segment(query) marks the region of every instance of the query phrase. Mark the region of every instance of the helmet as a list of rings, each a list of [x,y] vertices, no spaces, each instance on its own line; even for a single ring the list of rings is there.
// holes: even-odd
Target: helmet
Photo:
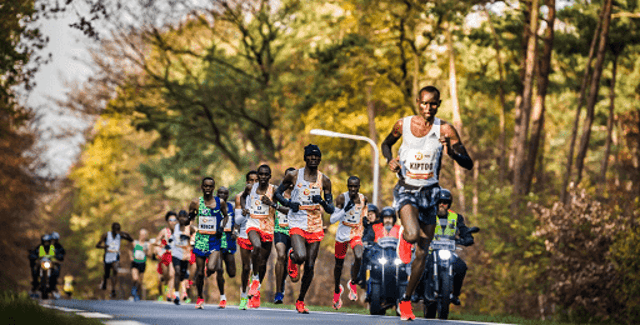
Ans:
[[[50,235],[53,240],[58,240],[60,239],[60,235],[56,232],[52,232]]]
[[[449,201],[451,204],[452,200],[452,195],[450,191],[446,189],[441,189],[439,193],[436,198],[436,203],[438,203],[441,201]]]
[[[389,217],[389,216],[393,217],[393,223],[395,224],[397,219],[396,214],[396,210],[392,207],[388,206],[384,208],[383,208],[381,212],[380,217],[381,220],[385,218],[383,217]]]
[[[376,217],[378,217],[380,213],[380,212],[377,207],[376,205],[370,203],[370,204],[367,205],[368,212],[369,211],[373,211],[376,215]]]
[[[42,242],[49,241],[53,240],[52,239],[51,235],[47,234],[46,234],[42,236],[41,239]]]

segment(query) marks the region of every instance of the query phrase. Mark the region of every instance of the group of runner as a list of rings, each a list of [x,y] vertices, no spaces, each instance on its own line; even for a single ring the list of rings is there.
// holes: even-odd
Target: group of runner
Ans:
[[[309,313],[304,301],[313,279],[316,259],[327,225],[323,213],[330,214],[329,223],[339,223],[335,240],[334,294],[333,307],[338,310],[342,305],[341,295],[345,289],[340,282],[345,257],[349,246],[353,250],[355,259],[347,285],[349,299],[356,300],[364,249],[363,244],[364,218],[368,216],[368,199],[360,192],[360,180],[356,175],[347,179],[348,191],[339,195],[334,202],[331,179],[319,170],[322,154],[318,146],[309,143],[304,149],[304,168],[288,168],[279,186],[271,182],[272,169],[265,164],[246,174],[246,188],[235,197],[235,206],[228,202],[229,190],[221,186],[215,196],[216,181],[211,177],[205,177],[201,183],[202,196],[191,201],[187,211],[166,215],[167,227],[161,231],[154,244],[159,261],[158,271],[167,285],[174,288],[174,294],[167,293],[167,299],[179,305],[181,285],[184,293],[189,285],[187,274],[192,273],[197,291],[196,309],[204,308],[203,284],[205,278],[215,273],[221,297],[220,308],[226,308],[224,271],[223,264],[230,278],[236,275],[234,254],[239,245],[242,263],[240,309],[260,307],[260,290],[267,271],[266,265],[274,243],[277,255],[275,268],[276,280],[275,303],[282,303],[284,296],[284,285],[287,275],[295,282],[301,277],[301,284],[295,307],[299,313]],[[435,117],[441,103],[439,90],[430,86],[420,90],[418,98],[419,115],[405,117],[397,121],[382,145],[383,156],[387,159],[389,168],[398,175],[399,180],[393,191],[394,207],[383,210],[384,223],[375,229],[375,237],[390,235],[401,237],[398,252],[403,263],[410,263],[414,251],[415,256],[407,289],[399,304],[402,320],[414,320],[410,299],[424,270],[428,246],[434,234],[436,219],[435,199],[440,192],[439,179],[442,158],[445,153],[465,169],[472,169],[473,163],[453,126]],[[118,261],[109,253],[119,248],[120,238],[134,241],[129,235],[120,231],[114,224],[112,231],[104,235],[98,246],[105,248],[105,284],[111,264]],[[135,242],[133,268],[137,269],[132,295],[137,296],[148,248],[142,244],[147,234],[141,230],[139,240]],[[403,140],[396,158],[392,155],[392,147],[402,136]],[[396,215],[400,217],[404,229],[394,226]]]

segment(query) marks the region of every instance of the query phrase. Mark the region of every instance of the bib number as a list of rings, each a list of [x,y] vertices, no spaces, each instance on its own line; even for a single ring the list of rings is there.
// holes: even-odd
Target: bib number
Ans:
[[[414,179],[430,179],[433,175],[434,161],[434,157],[430,154],[428,154],[423,151],[412,149],[407,153],[406,160],[403,166],[406,168],[408,177]]]
[[[345,218],[346,223],[355,224],[359,223],[360,219],[361,212],[361,208],[359,207],[355,207],[350,211],[348,212]]]
[[[134,259],[139,260],[143,260],[145,258],[145,254],[143,250],[139,249],[140,250],[136,250],[134,254]]]
[[[279,225],[282,227],[287,227],[289,223],[288,215],[287,214],[279,213],[278,216]]]
[[[216,221],[217,223],[217,218],[213,216],[200,216],[199,221],[198,227],[198,231],[202,234],[215,234],[217,230]]]
[[[317,195],[321,195],[321,191],[320,188],[307,188],[309,189],[304,189],[301,193],[301,205],[305,206],[318,205],[312,201],[311,197]]]
[[[270,208],[269,206],[262,203],[260,199],[260,195],[259,197],[254,198],[253,203],[250,209],[250,213],[252,217],[257,218],[264,218],[268,216],[270,212]]]

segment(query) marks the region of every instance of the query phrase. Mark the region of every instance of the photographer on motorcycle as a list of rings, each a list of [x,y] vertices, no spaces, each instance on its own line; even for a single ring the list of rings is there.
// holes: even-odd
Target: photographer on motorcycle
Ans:
[[[368,210],[366,218],[364,218],[363,223],[364,230],[362,240],[365,247],[368,245],[373,243],[375,238],[375,232],[373,226],[382,222],[379,217],[380,212],[376,205],[370,203],[367,206],[367,210]]]
[[[398,239],[400,234],[400,225],[397,225],[396,222],[397,218],[395,209],[392,207],[386,207],[382,209],[381,215],[382,223],[373,224],[373,228],[375,236],[374,242],[378,242],[379,239],[385,237],[393,237]]]
[[[474,244],[474,238],[466,225],[465,225],[463,216],[450,209],[452,202],[452,195],[450,191],[442,188],[436,199],[437,215],[437,219],[447,219],[446,226],[442,227],[439,221],[436,224],[434,239],[446,238],[451,239],[455,239],[457,245],[470,246]],[[454,273],[452,294],[453,294],[451,301],[454,305],[461,305],[459,297],[464,279],[467,269],[467,265],[457,254],[453,254],[452,258],[453,272]],[[433,265],[433,254],[430,248],[427,261],[427,265]],[[432,268],[427,267],[426,277],[431,280],[433,270]],[[427,300],[433,300],[432,294],[433,290],[427,290]],[[422,293],[422,290],[417,291]]]

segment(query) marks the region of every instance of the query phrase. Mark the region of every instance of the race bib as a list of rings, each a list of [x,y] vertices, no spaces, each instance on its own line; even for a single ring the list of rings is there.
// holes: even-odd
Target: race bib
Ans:
[[[110,252],[119,252],[119,245],[116,243],[112,243],[108,246],[107,250]]]
[[[354,206],[350,211],[349,210],[345,216],[345,220],[344,221],[350,224],[358,224],[360,221],[362,211],[362,207],[358,206]]]
[[[134,259],[138,260],[142,260],[145,259],[145,254],[143,250],[136,250],[134,253]]]
[[[405,163],[404,161],[404,166],[406,170],[406,177],[413,179],[428,179],[433,177],[434,173],[435,157],[423,150],[409,149],[407,153]]]
[[[255,218],[259,218],[261,219],[266,217],[269,216],[270,212],[270,208],[268,205],[264,204],[260,201],[261,195],[256,198],[255,197],[249,210],[250,210],[251,217]]]
[[[217,230],[217,218],[214,216],[200,216],[199,219],[198,227],[198,231],[202,234],[215,234]]]
[[[280,213],[278,213],[278,221],[280,226],[283,227],[288,227],[289,223],[288,214]]]
[[[321,195],[321,191],[320,188],[306,188],[300,192],[300,201],[302,206],[308,206],[317,205],[317,203],[314,203],[311,198],[312,197],[316,195]]]

